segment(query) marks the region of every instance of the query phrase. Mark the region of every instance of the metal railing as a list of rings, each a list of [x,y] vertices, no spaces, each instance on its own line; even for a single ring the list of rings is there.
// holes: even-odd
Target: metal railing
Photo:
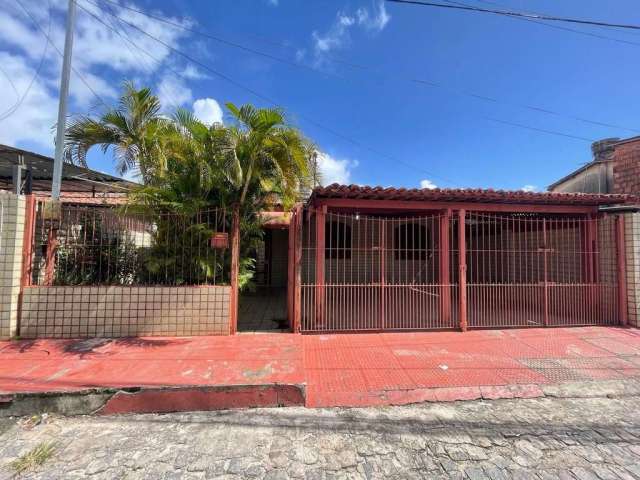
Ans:
[[[325,331],[397,330],[614,324],[621,322],[617,269],[620,240],[616,236],[616,217],[607,214],[577,216],[527,213],[435,212],[418,215],[397,216],[326,212],[316,209],[305,212],[302,228],[302,251],[300,293],[300,330],[308,332]]]
[[[49,200],[38,200],[36,205],[31,264],[31,285],[38,285],[204,285],[227,284],[230,280],[230,258],[228,236],[230,217],[224,209],[206,209],[191,214],[141,211],[135,208],[62,204],[58,213],[51,211]]]

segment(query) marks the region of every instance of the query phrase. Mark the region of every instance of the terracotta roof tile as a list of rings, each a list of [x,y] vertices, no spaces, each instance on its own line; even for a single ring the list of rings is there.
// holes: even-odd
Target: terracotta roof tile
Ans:
[[[332,184],[325,187],[318,187],[313,190],[310,201],[316,198],[333,198],[358,199],[413,201],[464,202],[533,204],[582,205],[607,205],[625,203],[638,202],[638,198],[630,195],[612,194],[595,194],[575,193],[514,191],[487,189],[440,189],[396,188],[392,187],[349,185]]]

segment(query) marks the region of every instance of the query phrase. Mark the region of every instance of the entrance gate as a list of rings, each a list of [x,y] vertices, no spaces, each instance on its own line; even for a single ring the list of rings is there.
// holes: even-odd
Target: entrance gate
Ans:
[[[574,216],[525,213],[510,214],[455,211],[435,211],[429,214],[398,216],[327,212],[320,209],[304,212],[302,220],[299,295],[299,327],[302,332],[461,329],[472,328],[583,325],[610,325],[621,323],[618,270],[622,241],[616,217],[606,215]]]

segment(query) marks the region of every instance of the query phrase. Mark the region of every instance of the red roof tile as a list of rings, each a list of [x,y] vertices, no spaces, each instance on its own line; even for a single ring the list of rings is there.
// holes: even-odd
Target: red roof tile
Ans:
[[[313,190],[310,201],[316,198],[334,198],[408,201],[469,202],[518,204],[595,205],[605,205],[638,202],[638,198],[630,195],[614,194],[596,194],[574,193],[513,191],[486,189],[431,189],[380,187],[333,184],[325,187],[318,187]]]

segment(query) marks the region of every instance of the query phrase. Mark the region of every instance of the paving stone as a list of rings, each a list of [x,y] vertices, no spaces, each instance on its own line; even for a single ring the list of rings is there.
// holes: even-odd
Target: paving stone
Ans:
[[[465,478],[469,479],[640,480],[640,451],[638,437],[640,421],[640,396],[628,395],[614,398],[548,398],[438,403],[397,407],[350,409],[313,409],[295,408],[112,417],[50,417],[46,422],[25,429],[16,421],[0,433],[0,480],[13,477],[7,465],[45,440],[54,440],[61,446],[41,468],[23,476],[24,480],[39,479],[209,479],[361,479]]]

